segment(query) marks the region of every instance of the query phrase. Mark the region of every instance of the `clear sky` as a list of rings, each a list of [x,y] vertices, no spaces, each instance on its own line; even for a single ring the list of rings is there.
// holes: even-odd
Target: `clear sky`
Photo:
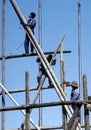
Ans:
[[[91,68],[91,63],[89,59],[90,54],[91,40],[91,13],[90,15],[91,9],[91,0],[42,0],[42,47],[43,51],[55,51],[56,48],[64,33],[66,34],[66,36],[63,42],[64,51],[65,50],[71,50],[72,52],[73,53],[65,54],[63,55],[65,63],[66,76],[66,80],[68,81],[79,80],[78,65],[78,2],[80,2],[81,6],[81,15],[80,13],[81,19],[80,23],[81,27],[81,44],[82,66],[82,75],[85,74],[87,75],[88,89],[89,96],[91,93],[91,88],[90,90],[91,82],[90,84]],[[30,77],[30,86],[32,87],[36,87],[37,85],[37,79],[36,79],[38,72],[38,65],[36,62],[36,57],[29,57],[25,58],[22,58],[6,60],[5,65],[5,86],[7,90],[18,89],[24,88],[25,86],[25,71],[29,71]],[[11,55],[12,51],[14,55],[25,53],[24,52],[24,48],[23,44],[25,36],[25,31],[20,23],[20,22],[9,0],[6,1],[5,18],[5,52],[6,56]],[[31,11],[34,11],[36,14],[36,18],[37,24],[35,30],[35,36],[37,40],[39,40],[38,35],[38,0],[16,0],[17,3],[20,9],[26,20],[28,19],[28,16]],[[54,108],[43,108],[43,124],[44,126],[49,125],[60,125],[61,123],[61,108],[57,107],[52,107]],[[13,111],[11,112],[6,112],[6,128],[16,128],[20,127],[21,123],[23,122],[24,118],[20,111]],[[43,102],[59,101],[59,99],[57,95],[53,89],[51,90],[44,90],[43,93]],[[57,63],[53,69],[56,76],[59,82],[60,82],[60,57],[61,56],[57,55]],[[19,104],[25,104],[25,93],[19,94],[20,93],[16,94],[12,94],[12,95]],[[36,110],[34,109],[31,115],[31,118],[36,122],[34,123],[38,124],[38,113],[38,109]],[[2,43],[2,20],[0,20],[0,46]],[[10,106],[14,105],[10,99],[6,96],[6,106]],[[2,1],[0,0],[0,19],[2,19]],[[36,92],[32,92],[30,97],[31,97],[30,101],[31,103]],[[69,100],[70,91],[70,88],[67,88],[67,94]],[[0,57],[2,54],[2,45],[0,48]],[[44,85],[48,85],[47,79]],[[0,73],[2,69],[2,67],[1,66],[0,69]],[[0,75],[0,81],[1,79],[2,73]],[[22,46],[18,49],[17,49],[20,45]],[[1,120],[0,122],[0,127],[1,125]],[[2,65],[1,62],[0,60],[0,64]],[[1,114],[0,112],[0,116],[1,118]]]

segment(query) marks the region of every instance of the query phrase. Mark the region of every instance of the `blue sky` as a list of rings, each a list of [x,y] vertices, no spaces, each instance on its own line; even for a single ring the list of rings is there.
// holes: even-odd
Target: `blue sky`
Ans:
[[[81,6],[81,44],[82,66],[82,75],[85,74],[87,75],[88,85],[88,90],[89,96],[91,92],[90,87],[91,86],[90,79],[91,71],[90,66],[91,68],[91,63],[89,58],[90,54],[91,35],[90,37],[91,31],[91,14],[90,16],[91,9],[90,4],[91,6],[91,1],[89,0],[55,0],[42,0],[42,47],[43,51],[55,51],[56,48],[64,33],[66,34],[66,36],[63,42],[64,51],[65,50],[70,50],[73,52],[68,54],[64,54],[65,65],[66,75],[66,80],[70,81],[77,80],[77,82],[79,78],[78,75],[78,7],[77,3],[80,2]],[[36,57],[29,57],[27,58],[23,58],[6,60],[5,65],[5,86],[8,90],[24,88],[25,86],[25,71],[29,71],[30,77],[30,85],[31,87],[35,87],[37,86],[37,82],[36,78],[38,73],[38,65],[36,62]],[[11,1],[6,1],[6,10],[5,19],[6,17],[5,26],[5,50],[6,56],[11,55],[12,51],[14,55],[24,53],[24,49],[23,44],[25,36],[25,31],[20,23],[20,22],[10,2]],[[37,40],[39,40],[38,35],[38,0],[26,0],[22,1],[20,0],[16,0],[17,3],[20,9],[26,20],[28,19],[28,14],[32,11],[36,12],[36,18],[37,24],[35,30],[35,36]],[[60,125],[61,123],[61,118],[58,116],[61,115],[61,108],[57,107],[54,107],[49,109],[45,108],[43,110],[43,125]],[[19,128],[24,119],[24,116],[20,113],[22,112],[16,111],[17,112],[11,111],[13,112],[6,112],[6,128]],[[54,90],[44,90],[43,93],[43,102],[58,101],[59,101],[59,99],[56,94]],[[56,76],[59,82],[60,82],[60,57],[61,56],[57,55],[57,63],[53,69]],[[12,95],[19,104],[25,104],[25,93],[21,93],[23,94],[12,94]],[[38,119],[36,119],[36,114],[38,117],[38,109],[33,111],[31,115],[32,119],[34,120],[36,124],[38,123]],[[12,101],[6,96],[6,105],[9,106],[13,105]],[[2,1],[0,0],[0,19],[1,19],[2,19],[2,13],[1,15],[2,9]],[[2,39],[2,30],[1,32],[2,26],[2,21],[0,20],[0,39]],[[70,88],[67,88],[67,94],[69,100],[70,91]],[[34,93],[31,93],[31,103],[36,92],[32,92]],[[21,44],[23,45],[17,50],[15,49]],[[46,79],[45,85],[49,84],[48,83]],[[0,49],[0,56],[2,55],[1,52],[1,46]],[[2,40],[0,40],[0,45],[2,42]],[[14,121],[11,123],[13,117]],[[0,71],[2,70],[0,66]],[[0,81],[1,79],[1,74],[0,76]],[[2,65],[1,62],[0,60],[0,64]],[[44,113],[48,112],[48,114]],[[51,116],[53,116],[52,120]],[[1,127],[1,123],[0,121],[0,125]]]

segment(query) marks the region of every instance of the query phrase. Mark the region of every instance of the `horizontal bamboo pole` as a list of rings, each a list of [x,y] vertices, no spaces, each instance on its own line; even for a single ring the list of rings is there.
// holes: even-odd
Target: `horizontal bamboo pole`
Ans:
[[[79,100],[75,101],[68,101],[54,102],[47,103],[35,104],[24,105],[18,106],[14,106],[10,107],[12,106],[8,107],[9,106],[5,107],[0,107],[0,111],[10,111],[13,110],[11,111],[15,110],[19,110],[26,109],[30,108],[30,109],[44,107],[49,107],[53,106],[66,105],[79,104],[86,104],[90,103],[91,105],[91,99],[90,101],[88,100],[82,100],[78,101]]]
[[[57,129],[63,129],[63,126],[43,126],[45,127],[40,127],[41,130],[51,130],[54,129],[52,130]],[[21,128],[12,128],[10,129],[6,129],[9,130],[21,130]],[[85,126],[86,125],[81,125],[81,128],[84,128]],[[35,130],[35,128],[31,128],[31,130]],[[90,126],[91,128],[91,125]]]
[[[19,89],[8,90],[9,93],[14,93],[25,92],[24,86],[23,88]],[[43,90],[44,89],[53,89],[54,87],[43,86],[41,89]],[[29,91],[35,91],[39,89],[36,87],[32,87],[34,88],[29,88]],[[66,85],[66,87],[70,87],[71,84],[70,83]],[[0,95],[2,95],[2,92],[0,92]],[[60,86],[62,86],[61,83]],[[12,88],[12,87],[11,86],[11,88]],[[5,94],[6,94],[6,93],[5,92]]]
[[[26,55],[24,54],[13,55],[5,56],[5,60],[6,59],[19,58],[32,56],[38,56],[38,54],[36,53],[33,53],[29,54]],[[45,55],[49,54],[53,54],[54,52],[55,51],[51,51],[49,52],[44,52]],[[70,50],[66,51],[68,50],[64,50],[63,53],[71,53],[71,51]],[[58,51],[57,54],[60,54],[60,51]],[[2,57],[0,57],[0,60],[2,60]]]
[[[25,92],[25,89],[23,88],[19,89],[8,90],[9,93],[16,93]],[[35,87],[33,88],[29,88],[29,91],[34,91],[38,90],[37,86],[35,89]],[[41,89],[52,89],[52,87],[45,86]],[[0,92],[0,95],[2,95],[2,92]],[[5,92],[5,94],[6,94],[6,93]]]

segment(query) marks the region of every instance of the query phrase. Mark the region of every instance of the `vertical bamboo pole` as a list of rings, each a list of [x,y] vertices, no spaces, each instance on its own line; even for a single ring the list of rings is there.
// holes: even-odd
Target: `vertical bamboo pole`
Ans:
[[[85,75],[83,75],[83,88],[84,100],[88,100],[88,95],[87,82],[87,76]],[[86,105],[84,105],[84,110],[85,124],[85,130],[90,130],[89,121],[89,112],[87,108],[86,109]]]
[[[38,32],[39,44],[41,47],[42,49],[42,0],[38,0]],[[39,108],[39,126],[42,126],[42,108]],[[42,103],[42,90],[40,90],[39,99],[39,103]],[[40,68],[40,63],[39,66]]]
[[[80,3],[78,3],[78,62],[79,76],[79,88],[81,98],[82,96],[82,63],[81,50],[81,23],[80,20],[81,22],[80,17],[80,9],[81,11],[80,7],[81,7]]]
[[[5,85],[5,0],[2,0],[2,83],[4,87]],[[2,124],[1,129],[4,130],[5,130],[5,113],[3,110],[2,114],[2,118],[1,116],[2,120]],[[2,107],[6,106],[5,105],[5,97],[4,93],[5,93],[2,88]]]
[[[60,74],[61,80],[61,82],[64,93],[66,94],[66,85],[62,83],[65,81],[65,65],[63,59],[63,44],[61,44],[60,53],[60,72],[61,76]],[[63,105],[62,107],[63,119],[63,129],[66,130],[67,130],[67,114],[65,109]]]
[[[78,64],[79,78],[79,87],[80,97],[83,98],[82,95],[83,95],[82,91],[83,93],[82,80],[82,61],[81,48],[81,14],[80,16],[81,12],[81,5],[82,4],[78,3]],[[82,108],[83,108],[82,106],[80,111],[81,111],[81,122],[83,122],[83,109]]]
[[[26,92],[26,105],[29,105],[30,101],[29,94],[29,73],[27,72],[26,71],[25,76],[26,84],[25,82]],[[30,130],[30,111],[28,107],[26,110],[26,130]]]

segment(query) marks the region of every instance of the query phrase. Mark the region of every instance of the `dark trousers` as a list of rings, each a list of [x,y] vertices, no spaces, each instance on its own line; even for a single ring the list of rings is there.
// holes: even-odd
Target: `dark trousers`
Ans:
[[[76,107],[77,109],[77,104],[73,104],[72,107],[75,112]],[[80,114],[80,109],[77,114],[78,117],[82,116]]]
[[[41,70],[40,68],[37,78],[37,81],[39,85],[43,75],[45,75],[48,79],[49,85],[52,86],[53,86],[51,81],[47,74],[46,74],[45,70]]]
[[[31,54],[32,53],[34,52],[34,47],[27,34],[25,36],[25,40],[24,45],[25,53],[29,54],[29,41],[30,43]]]

